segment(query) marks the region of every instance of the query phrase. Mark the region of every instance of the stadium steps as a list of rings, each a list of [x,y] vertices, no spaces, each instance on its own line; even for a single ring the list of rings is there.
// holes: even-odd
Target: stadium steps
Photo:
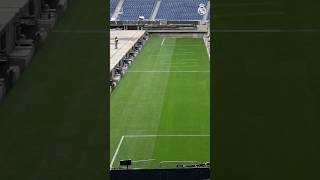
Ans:
[[[118,17],[121,12],[122,7],[123,7],[124,0],[119,0],[119,1],[115,9],[115,11],[112,16],[111,19],[118,19]]]
[[[157,14],[159,10],[161,2],[161,0],[157,0],[156,4],[155,5],[154,9],[150,17],[150,20],[155,20]]]

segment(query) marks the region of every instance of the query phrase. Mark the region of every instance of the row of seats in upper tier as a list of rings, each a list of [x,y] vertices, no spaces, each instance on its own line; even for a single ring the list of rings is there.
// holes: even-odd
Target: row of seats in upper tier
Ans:
[[[156,19],[175,20],[202,20],[203,16],[198,14],[198,10],[199,4],[203,3],[207,6],[208,0],[161,0],[159,9],[156,16]],[[149,19],[153,11],[158,0],[124,0],[119,18],[121,20],[138,20],[139,16],[143,16],[147,19]],[[114,12],[117,4],[118,0],[110,0],[110,18]]]

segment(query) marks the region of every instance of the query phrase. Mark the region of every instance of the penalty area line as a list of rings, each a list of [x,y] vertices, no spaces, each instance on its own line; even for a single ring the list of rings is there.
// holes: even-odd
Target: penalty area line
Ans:
[[[131,162],[144,162],[155,161],[157,159],[147,159],[145,160],[135,160]]]
[[[204,134],[203,135],[199,134],[194,135],[190,134],[191,135],[186,134],[184,135],[123,135],[127,138],[136,138],[151,137],[210,137],[210,135]]]
[[[164,37],[161,43],[161,46],[163,46],[165,39]]]
[[[125,138],[137,138],[154,137],[210,137],[210,135],[206,134],[191,134],[177,135],[171,134],[173,135],[154,135],[150,134],[148,135],[123,135],[120,140],[118,144],[117,148],[112,158],[110,165],[110,169],[114,168],[113,167],[114,162],[119,152],[121,146],[124,139]],[[157,159],[147,159],[145,160],[137,160],[133,162],[142,162],[153,161]]]
[[[122,136],[120,141],[114,154],[112,160],[110,164],[110,168],[114,167],[113,166],[113,164],[119,151],[121,145],[123,141],[125,136]]]

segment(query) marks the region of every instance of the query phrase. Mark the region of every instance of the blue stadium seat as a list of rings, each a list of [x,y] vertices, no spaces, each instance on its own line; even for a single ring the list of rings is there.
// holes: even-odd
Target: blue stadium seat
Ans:
[[[138,20],[139,16],[144,16],[146,20],[147,19],[151,16],[151,14],[156,2],[156,0],[125,0],[122,9],[123,7],[123,14],[120,15],[120,20]]]
[[[117,0],[110,0],[110,19],[111,17],[114,12],[118,2]]]
[[[161,0],[160,8],[156,17],[156,19],[177,20],[202,20],[203,16],[199,15],[198,12],[198,7],[200,3],[206,4],[207,6],[208,0]]]
[[[172,20],[202,20],[203,16],[198,14],[198,7],[201,2],[207,6],[208,0],[161,0],[160,8],[157,14],[156,19]],[[122,5],[123,14],[119,14],[119,20],[138,20],[138,16],[143,16],[147,19],[149,19],[154,8],[157,0],[124,0],[123,7]],[[118,2],[118,0],[110,0],[110,18],[114,12]],[[210,14],[207,18],[210,19]]]

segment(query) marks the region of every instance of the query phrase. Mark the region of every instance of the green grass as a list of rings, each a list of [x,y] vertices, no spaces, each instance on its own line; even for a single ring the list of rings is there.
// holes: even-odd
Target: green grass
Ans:
[[[111,94],[111,131],[110,158],[112,159],[122,136],[127,135],[208,135],[210,132],[209,125],[210,111],[209,113],[210,85],[210,75],[209,71],[210,67],[206,50],[202,39],[194,38],[168,38],[152,37],[147,43],[130,68],[128,72],[120,82],[119,87]],[[194,161],[205,162],[210,160],[210,136],[194,137],[165,137],[161,136],[147,137],[125,137],[121,145],[112,167],[118,167],[120,159],[126,159],[139,160],[156,159],[152,161],[144,163],[135,163],[132,167],[148,168],[159,167],[160,161]],[[161,46],[163,39],[164,41],[163,46]],[[170,164],[171,167],[177,164]]]
[[[108,159],[107,137],[108,131],[106,109],[107,103],[105,83],[106,67],[107,62],[106,43],[107,34],[73,33],[50,33],[47,42],[36,54],[31,64],[18,82],[0,106],[0,179],[23,179],[27,180],[44,179],[48,180],[53,179],[69,180],[74,179],[102,179],[106,177],[106,163]],[[80,23],[84,16],[90,19],[95,19],[98,13],[86,13],[87,6],[85,5],[87,1],[73,1],[67,14],[58,26],[59,29],[71,29],[71,23],[73,29],[80,29],[85,26],[85,20]],[[102,2],[92,2],[95,7],[95,12],[103,12],[106,8],[100,8]],[[94,22],[96,28],[103,27],[104,20],[103,18]],[[72,12],[83,12],[82,17]],[[78,18],[77,23],[72,20]]]

